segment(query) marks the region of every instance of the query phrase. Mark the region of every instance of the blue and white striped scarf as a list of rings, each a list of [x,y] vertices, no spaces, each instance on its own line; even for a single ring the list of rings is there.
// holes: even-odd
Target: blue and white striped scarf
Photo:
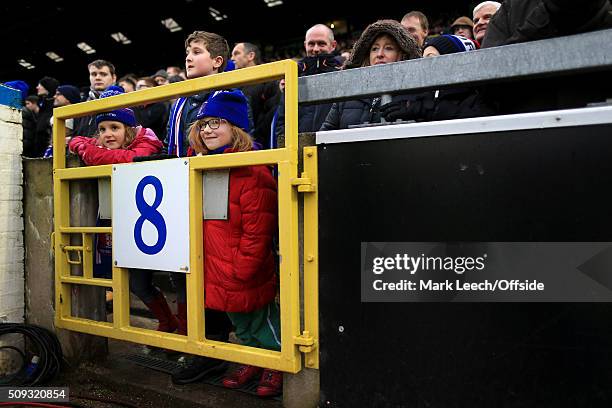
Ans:
[[[168,135],[168,154],[180,157],[185,135],[184,129],[181,125],[181,120],[184,106],[187,99],[186,97],[182,97],[177,100],[172,109],[170,117],[170,127]]]

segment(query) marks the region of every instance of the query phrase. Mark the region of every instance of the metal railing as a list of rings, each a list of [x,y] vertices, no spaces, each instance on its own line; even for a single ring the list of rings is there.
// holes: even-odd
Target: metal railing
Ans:
[[[472,85],[516,80],[526,78],[538,78],[557,75],[566,75],[575,73],[600,71],[612,68],[612,29],[569,36],[439,56],[434,58],[426,58],[304,77],[299,78],[299,104],[305,104],[344,100],[357,98],[444,88],[460,85]]]
[[[306,354],[307,367],[318,368],[318,303],[316,299],[317,280],[316,189],[316,150],[305,149],[305,165],[308,174],[298,178],[297,109],[297,66],[292,60],[273,63],[191,80],[89,102],[54,109],[54,200],[56,317],[55,324],[61,328],[231,361],[293,372],[301,370],[300,351]],[[65,119],[85,116],[119,108],[166,100],[175,97],[192,95],[205,90],[223,89],[285,78],[286,146],[278,149],[189,158],[190,214],[190,254],[191,272],[186,276],[188,320],[188,336],[154,331],[131,326],[129,312],[129,270],[114,266],[112,279],[93,278],[92,269],[92,236],[96,233],[112,233],[112,228],[87,226],[81,227],[70,226],[70,181],[87,179],[112,178],[112,165],[72,168],[66,168],[66,158],[62,148],[65,144]],[[213,169],[268,164],[278,166],[279,240],[280,269],[281,347],[280,352],[209,340],[205,338],[203,271],[202,218],[202,171]],[[71,308],[71,285],[93,285],[113,288],[113,322],[102,322],[73,316]],[[306,213],[315,219],[308,221],[304,252],[309,264],[305,269],[304,282],[304,326],[300,325],[300,287],[298,243],[298,192],[311,192],[310,197],[305,197]],[[80,261],[74,252],[82,253],[83,276],[71,276],[70,265]],[[82,235],[84,244],[80,246],[70,245],[70,236]]]

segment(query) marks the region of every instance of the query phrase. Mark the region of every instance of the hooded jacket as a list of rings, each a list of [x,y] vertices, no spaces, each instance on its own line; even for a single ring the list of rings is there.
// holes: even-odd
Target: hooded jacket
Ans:
[[[151,129],[138,126],[137,129],[137,135],[129,146],[124,149],[109,149],[103,146],[97,145],[97,139],[88,137],[78,136],[73,137],[69,144],[70,151],[77,153],[83,162],[87,165],[101,165],[133,162],[134,157],[141,156],[149,156],[160,152],[163,146],[162,143]]]
[[[380,35],[386,34],[393,38],[398,45],[402,54],[400,60],[408,60],[422,57],[422,53],[416,42],[399,22],[392,20],[380,20],[369,25],[355,44],[352,52],[345,64],[346,69],[358,68],[369,65],[369,58],[371,46]],[[320,130],[344,129],[350,126],[368,122],[373,123],[380,121],[379,109],[380,105],[380,98],[364,98],[354,101],[334,103]],[[410,96],[397,96],[393,100],[410,99]]]

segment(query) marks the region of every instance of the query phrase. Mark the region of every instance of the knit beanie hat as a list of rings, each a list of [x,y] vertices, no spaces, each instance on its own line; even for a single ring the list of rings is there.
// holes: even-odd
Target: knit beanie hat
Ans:
[[[27,83],[21,80],[18,80],[14,81],[8,81],[3,84],[11,88],[21,91],[21,96],[23,101],[28,95],[29,87]]]
[[[232,124],[248,132],[249,125],[247,99],[240,90],[229,90],[227,91],[215,91],[202,106],[197,115],[197,119],[201,119],[205,117],[216,117],[225,119]]]
[[[45,76],[39,82],[39,84],[43,86],[48,92],[48,94],[51,98],[56,92],[57,88],[59,85],[59,81],[56,79],[51,77]]]
[[[473,28],[474,24],[472,20],[468,17],[466,16],[462,16],[458,18],[452,23],[451,28],[452,29],[456,26],[468,26],[472,28]]]
[[[405,28],[398,22],[394,20],[386,19],[388,20],[379,20],[369,25],[364,31],[353,47],[353,50],[345,65],[346,68],[354,68],[361,67],[365,61],[369,58],[370,49],[376,38],[383,34],[388,35],[396,41],[403,55],[403,61],[422,57],[422,52],[414,39],[410,36]]]
[[[127,126],[134,127],[137,125],[135,115],[131,108],[121,108],[116,110],[108,112],[101,113],[97,115],[95,121],[97,126],[100,122],[105,121],[117,121],[122,123]],[[112,85],[107,88],[106,90],[101,93],[100,98],[109,97],[119,95],[124,93],[124,89],[118,86]]]
[[[71,104],[75,104],[80,102],[81,100],[80,92],[78,88],[72,85],[62,85],[57,88],[57,93],[58,93],[64,96]]]
[[[153,75],[152,74],[152,78],[159,77],[163,77],[165,79],[169,78],[167,73],[166,70],[160,69]]]
[[[431,46],[437,49],[440,55],[476,50],[477,48],[473,41],[462,36],[450,35],[445,34],[433,37],[429,37],[426,42],[424,48]]]

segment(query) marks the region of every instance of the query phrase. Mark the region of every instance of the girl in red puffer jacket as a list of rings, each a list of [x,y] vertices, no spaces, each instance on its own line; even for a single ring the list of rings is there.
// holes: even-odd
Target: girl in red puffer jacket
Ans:
[[[277,230],[277,189],[275,179],[266,165],[231,168],[229,179],[229,214],[227,220],[207,220],[203,221],[204,251],[205,300],[207,308],[225,311],[236,328],[236,335],[244,345],[280,351],[280,322],[278,306],[275,301],[277,286],[273,248],[273,237]],[[254,150],[252,139],[245,130],[249,126],[246,97],[238,90],[215,92],[201,108],[189,133],[190,151],[199,155],[221,154]],[[282,374],[278,371],[249,366],[242,366],[224,379],[223,384],[229,388],[238,388],[261,374],[261,378],[257,390],[258,396],[272,396],[280,393],[282,388]]]

